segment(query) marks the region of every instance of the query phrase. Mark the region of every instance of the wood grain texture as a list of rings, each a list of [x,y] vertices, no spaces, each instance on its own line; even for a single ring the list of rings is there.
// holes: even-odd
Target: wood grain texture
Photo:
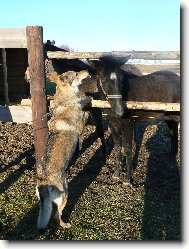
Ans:
[[[47,109],[46,91],[45,84],[45,67],[44,62],[43,39],[43,31],[42,27],[38,26],[28,26],[26,29],[27,39],[28,55],[28,59],[30,71],[30,89],[32,105],[32,115],[34,135],[34,140],[36,160],[36,167],[40,164],[44,149],[46,136],[48,131],[47,122],[47,115],[46,117]]]
[[[0,28],[0,48],[26,48],[27,46],[26,32],[26,28]]]
[[[178,51],[122,51],[102,52],[70,52],[56,51],[54,52],[50,51],[46,53],[49,59],[56,59],[54,58],[61,59],[85,59],[83,58],[90,59],[97,59],[103,56],[112,55],[120,57],[126,56],[130,54],[132,59],[141,59],[148,60],[152,59],[171,60],[179,60],[180,58],[180,52]]]

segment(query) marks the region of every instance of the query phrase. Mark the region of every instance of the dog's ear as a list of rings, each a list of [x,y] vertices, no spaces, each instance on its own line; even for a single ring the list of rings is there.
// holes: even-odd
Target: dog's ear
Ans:
[[[58,84],[58,83],[60,79],[59,80],[59,75],[53,74],[48,74],[46,75],[48,79],[54,83]]]
[[[51,81],[56,84],[59,89],[60,89],[65,86],[65,83],[63,78],[62,75],[48,74],[47,75],[47,76],[50,80]]]

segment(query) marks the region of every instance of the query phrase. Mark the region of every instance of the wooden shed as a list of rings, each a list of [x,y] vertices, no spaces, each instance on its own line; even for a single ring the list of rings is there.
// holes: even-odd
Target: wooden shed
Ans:
[[[25,80],[25,73],[28,63],[27,53],[27,49],[25,48],[6,48],[6,60],[7,72],[8,92],[9,100],[10,102],[14,102],[20,99],[20,97],[26,96],[29,95],[29,90],[27,82]],[[1,48],[0,53],[0,99],[1,104],[5,102],[5,96],[4,91],[5,93],[3,62],[3,51]]]
[[[23,98],[30,96],[30,88],[29,84],[25,79],[25,72],[28,66],[28,52],[24,45],[19,48],[17,46],[17,40],[15,35],[15,47],[13,43],[9,44],[9,40],[1,40],[0,37],[0,42],[4,44],[4,49],[1,43],[0,56],[0,105],[3,105],[8,102],[12,103],[19,102]],[[50,40],[46,40],[48,41],[44,44],[44,51],[66,51],[62,49],[55,46],[51,44]],[[14,29],[0,29],[0,36],[4,39],[5,30],[8,37],[7,30],[10,30],[11,34],[11,38],[14,34]],[[6,99],[6,90],[8,95],[8,99]],[[6,87],[5,80],[7,83],[7,90],[5,88]],[[2,32],[2,37],[1,35]]]

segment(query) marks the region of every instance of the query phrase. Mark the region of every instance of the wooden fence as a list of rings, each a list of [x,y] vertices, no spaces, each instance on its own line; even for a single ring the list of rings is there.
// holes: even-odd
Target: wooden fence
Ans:
[[[4,91],[6,102],[6,106],[0,106],[0,121],[24,123],[32,121],[34,133],[34,142],[36,150],[37,165],[41,159],[45,138],[48,130],[47,123],[47,101],[45,85],[44,51],[43,50],[43,28],[40,26],[29,26],[25,28],[13,29],[0,29],[0,47],[2,50],[2,63],[3,73]],[[58,51],[48,52],[47,55],[49,59],[97,59],[102,56],[107,55],[114,55],[122,57],[122,56],[131,54],[131,58],[128,63],[137,65],[144,74],[159,70],[170,70],[180,75],[180,52],[176,51],[127,51],[97,52],[78,52],[74,53]],[[28,54],[28,60],[30,71],[31,83],[30,81],[31,104],[32,108],[28,106],[9,106],[8,85],[7,77],[6,54],[6,48],[27,48]],[[164,110],[169,107],[168,111],[180,111],[180,103],[167,103],[163,107],[163,103],[140,103],[125,103],[127,108],[136,109],[147,109],[151,108],[153,109],[160,108]],[[91,106],[109,108],[108,103],[105,103],[92,101]]]

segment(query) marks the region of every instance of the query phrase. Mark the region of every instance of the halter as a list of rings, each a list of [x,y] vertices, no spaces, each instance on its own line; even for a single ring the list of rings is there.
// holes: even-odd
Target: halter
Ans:
[[[112,95],[114,94],[110,95],[109,94],[108,96],[104,90],[101,79],[101,77],[99,81],[100,85],[100,86],[105,96],[106,100],[113,99],[122,99],[122,95]]]

